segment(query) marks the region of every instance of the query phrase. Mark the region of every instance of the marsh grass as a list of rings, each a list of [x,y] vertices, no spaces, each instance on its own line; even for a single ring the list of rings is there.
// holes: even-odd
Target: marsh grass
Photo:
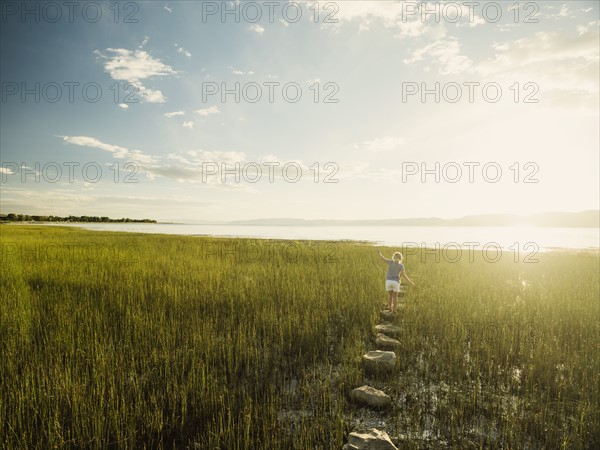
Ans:
[[[365,411],[348,403],[348,392],[365,381],[359,356],[375,347],[373,329],[385,300],[382,280],[385,269],[371,246],[359,244],[274,241],[95,232],[59,227],[1,225],[2,265],[0,288],[0,440],[6,448],[200,448],[205,449],[340,448],[348,432],[363,426],[354,420]],[[509,255],[493,265],[476,256],[475,261],[436,262],[430,253],[409,255],[406,266],[417,287],[409,290],[403,310],[396,321],[403,329],[398,365],[393,375],[372,382],[386,389],[395,404],[383,417],[393,438],[404,447],[596,448],[600,445],[600,326],[599,259],[597,253],[541,253],[536,264],[515,263]]]

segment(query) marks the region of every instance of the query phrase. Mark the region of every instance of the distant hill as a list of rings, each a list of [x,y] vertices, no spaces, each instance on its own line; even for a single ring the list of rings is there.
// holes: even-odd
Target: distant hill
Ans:
[[[539,213],[527,216],[504,214],[471,215],[460,218],[446,219],[432,217],[428,218],[353,220],[311,220],[288,218],[277,218],[233,221],[225,222],[226,225],[289,226],[476,226],[481,227],[525,225],[545,227],[567,227],[600,228],[600,210],[590,210],[576,213],[562,212],[553,212]]]

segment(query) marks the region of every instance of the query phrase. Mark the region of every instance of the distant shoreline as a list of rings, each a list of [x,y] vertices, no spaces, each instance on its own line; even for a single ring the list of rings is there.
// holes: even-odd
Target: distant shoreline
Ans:
[[[363,226],[402,227],[474,227],[478,228],[491,227],[528,227],[551,228],[600,228],[600,210],[587,210],[578,212],[546,212],[527,215],[505,214],[490,214],[470,215],[457,218],[446,219],[435,217],[420,217],[401,219],[326,219],[270,218],[226,221],[218,220],[207,220],[189,223],[181,222],[164,222],[151,219],[131,219],[127,218],[113,219],[103,216],[53,216],[17,215],[23,216],[44,218],[51,217],[64,220],[30,220],[25,222],[42,223],[89,223],[93,224],[134,223],[145,223],[169,225],[208,226],[239,226],[258,227],[265,226],[288,227],[359,227]],[[80,218],[99,219],[105,220],[85,220],[79,221]],[[4,218],[8,215],[1,214],[0,219]],[[8,222],[19,222],[13,219]]]
[[[263,227],[300,227],[304,228],[327,227],[417,227],[444,228],[453,227],[460,228],[562,228],[568,229],[577,228],[595,229],[595,228],[600,230],[600,226],[588,225],[553,225],[531,224],[482,224],[478,225],[474,224],[444,224],[411,223],[403,224],[377,223],[352,223],[348,222],[332,223],[297,223],[299,224],[261,223],[214,222],[196,223],[174,222],[149,222],[137,221],[123,222],[119,221],[105,222],[49,221],[0,221],[0,224],[51,225],[67,225],[71,224],[76,225],[84,224],[97,225],[175,225],[190,226],[226,226]]]

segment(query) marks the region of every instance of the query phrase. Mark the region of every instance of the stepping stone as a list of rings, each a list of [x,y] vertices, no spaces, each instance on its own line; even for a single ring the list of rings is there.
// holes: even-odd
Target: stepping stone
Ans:
[[[348,435],[348,443],[344,445],[343,450],[398,450],[396,446],[391,441],[388,434],[384,431],[380,431],[374,428],[368,433],[361,433],[353,432]]]
[[[395,367],[396,359],[396,354],[392,351],[381,351],[380,350],[367,352],[362,358],[366,369],[373,372],[390,371]]]
[[[393,320],[397,315],[396,313],[392,313],[391,311],[387,310],[382,310],[380,314],[383,319],[389,320]]]
[[[377,332],[386,334],[392,336],[400,336],[401,334],[401,328],[393,325],[387,324],[381,324],[376,326],[375,328]]]
[[[386,394],[382,391],[366,385],[357,388],[351,391],[351,399],[358,403],[360,403],[371,407],[378,408],[388,408],[391,404],[391,398]]]
[[[401,344],[399,341],[379,332],[377,335],[376,342],[377,347],[386,350],[394,350],[400,346]]]

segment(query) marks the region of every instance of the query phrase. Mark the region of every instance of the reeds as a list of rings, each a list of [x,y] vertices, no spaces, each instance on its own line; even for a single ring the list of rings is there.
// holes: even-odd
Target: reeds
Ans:
[[[384,268],[372,246],[362,244],[301,242],[90,232],[73,228],[3,225],[1,231],[0,334],[0,440],[5,448],[199,448],[203,449],[340,448],[348,431],[354,431],[359,410],[348,402],[348,392],[364,383],[360,355],[376,347],[374,327],[385,301]],[[417,287],[410,289],[396,324],[402,327],[397,369],[379,383],[393,399],[392,409],[384,413],[390,436],[406,448],[425,448],[433,442],[449,447],[564,448],[594,448],[600,444],[600,325],[599,260],[597,253],[551,253],[538,255],[538,264],[515,263],[509,256],[494,264],[481,259],[437,263],[431,254],[417,253],[407,257],[406,266]]]

